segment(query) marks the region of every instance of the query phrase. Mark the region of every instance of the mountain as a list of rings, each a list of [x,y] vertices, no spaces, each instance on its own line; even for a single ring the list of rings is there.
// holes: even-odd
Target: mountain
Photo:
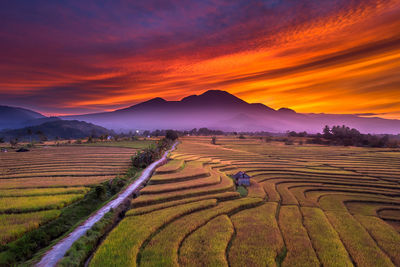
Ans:
[[[387,133],[396,134],[400,133],[400,120],[390,120],[379,118],[366,118],[355,115],[317,114],[302,114],[288,108],[283,108],[275,110],[261,103],[249,103],[225,91],[210,90],[200,95],[191,95],[179,101],[167,101],[161,98],[155,98],[130,107],[109,112],[63,117],[63,119],[74,120],[80,120],[93,123],[117,131],[169,129],[187,130],[204,127],[228,131],[258,131],[285,132],[289,130],[304,131],[312,133],[321,132],[325,125],[345,125],[359,129],[362,133]]]
[[[4,106],[0,106],[0,130],[3,129],[10,129],[23,127],[29,125],[35,124],[34,120],[41,119],[45,119],[46,117],[45,116],[41,114],[27,109],[16,107]]]
[[[85,138],[93,134],[97,136],[108,134],[113,134],[113,132],[103,127],[99,126],[89,123],[81,121],[74,120],[70,120],[52,119],[54,120],[37,125],[18,129],[8,130],[4,130],[0,132],[0,136],[8,140],[12,138],[17,138],[21,141],[22,140],[29,140],[32,136],[32,139],[38,139],[39,135],[38,132],[42,133],[50,140],[58,138],[65,139],[74,139]],[[29,129],[32,133],[31,136],[27,133]]]

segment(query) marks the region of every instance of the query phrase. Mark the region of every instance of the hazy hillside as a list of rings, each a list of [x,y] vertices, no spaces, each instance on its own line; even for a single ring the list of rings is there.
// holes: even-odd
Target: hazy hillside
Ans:
[[[320,132],[325,125],[347,125],[358,129],[364,133],[389,133],[396,134],[400,133],[400,121],[377,118],[365,118],[354,115],[314,114],[305,114],[297,113],[293,110],[286,108],[275,110],[265,105],[258,103],[250,104],[231,94],[224,91],[211,90],[199,95],[187,96],[180,101],[167,101],[161,98],[156,98],[127,108],[110,112],[64,117],[64,119],[75,119],[82,120],[116,130],[132,130],[139,129],[143,130],[166,129],[172,128],[182,130],[204,127],[229,131],[261,131],[284,132],[289,130],[315,132]]]
[[[4,137],[7,141],[11,138],[17,138],[20,140],[29,140],[31,136],[33,140],[34,139],[38,139],[42,135],[46,136],[49,140],[58,138],[65,139],[70,139],[85,138],[93,134],[98,136],[111,133],[113,132],[103,127],[99,126],[89,123],[81,121],[73,120],[63,120],[59,119],[52,121],[43,123],[39,125],[17,129],[11,130],[4,130],[0,132],[0,137]],[[33,134],[29,135],[29,130]]]
[[[23,127],[25,126],[34,124],[34,121],[38,119],[42,119],[46,118],[46,117],[39,113],[26,109],[17,107],[1,106],[0,107],[0,130],[3,129],[10,129]]]

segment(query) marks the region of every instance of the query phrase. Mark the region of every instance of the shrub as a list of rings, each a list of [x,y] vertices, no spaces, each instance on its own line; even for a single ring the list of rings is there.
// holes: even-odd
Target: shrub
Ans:
[[[165,138],[173,141],[177,139],[178,139],[178,133],[175,131],[171,130],[167,130],[166,133]]]
[[[211,144],[216,145],[216,140],[218,139],[214,136],[213,135],[211,142]]]
[[[164,138],[159,141],[158,141],[156,145],[153,144],[147,148],[146,148],[142,151],[137,152],[137,154],[133,157],[132,158],[132,165],[137,168],[145,168],[153,162],[161,157],[164,152],[170,147],[172,143],[172,139]]]
[[[14,139],[10,139],[10,143],[12,147],[16,147],[17,146],[19,141],[18,142],[18,138],[12,138]]]
[[[288,139],[288,140],[285,141],[285,145],[293,145],[294,144],[293,140]]]
[[[30,150],[26,148],[22,147],[23,148],[19,148],[18,150],[15,151],[18,152],[29,152]]]
[[[95,190],[97,198],[102,199],[104,199],[106,196],[107,191],[104,185],[99,185],[95,187]]]

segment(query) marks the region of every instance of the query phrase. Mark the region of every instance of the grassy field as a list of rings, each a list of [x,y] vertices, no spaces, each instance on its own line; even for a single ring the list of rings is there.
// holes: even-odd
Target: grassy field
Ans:
[[[281,142],[267,142],[263,139],[248,137],[242,139],[232,137],[217,137],[217,145],[211,144],[211,137],[183,137],[176,151],[171,154],[167,164],[158,169],[140,195],[131,201],[131,209],[97,249],[91,262],[91,266],[316,266],[399,266],[400,222],[400,151],[388,149],[310,145],[286,145]],[[252,177],[250,186],[237,188],[229,176],[240,170],[245,171]]]
[[[140,139],[142,140],[128,141],[108,141],[92,143],[87,143],[81,144],[85,146],[100,147],[120,147],[127,148],[138,149],[138,150],[146,148],[151,145],[155,143],[158,139]]]
[[[86,145],[74,145],[54,146],[42,145],[31,148],[29,152],[21,153],[10,150],[6,153],[0,153],[0,265],[23,261],[33,256],[32,254],[52,240],[71,229],[74,225],[94,211],[112,193],[106,192],[107,196],[98,196],[95,189],[100,183],[108,181],[111,188],[113,179],[124,176],[130,166],[131,156],[135,154],[136,150],[132,144],[109,142],[106,146]],[[148,145],[150,141],[136,141],[137,147]]]

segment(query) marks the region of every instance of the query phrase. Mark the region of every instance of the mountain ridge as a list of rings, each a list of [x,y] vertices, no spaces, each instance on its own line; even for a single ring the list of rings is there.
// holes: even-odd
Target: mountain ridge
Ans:
[[[306,131],[312,133],[320,132],[325,125],[346,125],[359,130],[364,133],[379,134],[383,133],[400,134],[400,120],[392,120],[376,117],[362,117],[355,114],[298,113],[294,110],[286,107],[276,110],[261,103],[249,103],[225,91],[217,90],[210,90],[198,95],[190,95],[178,101],[168,101],[160,97],[155,98],[124,108],[108,112],[95,113],[60,117],[65,120],[77,120],[95,124],[110,129],[117,131],[144,130],[167,129],[187,130],[204,127],[217,130],[232,131],[269,131],[273,132],[300,131]],[[31,111],[41,118],[30,120],[21,120],[12,123],[21,127],[34,125],[52,119]],[[8,124],[0,119],[0,124]]]
[[[208,127],[206,128],[230,131],[270,131],[274,132],[299,131],[307,131],[313,133],[320,132],[325,125],[345,125],[356,128],[365,133],[388,133],[395,134],[400,133],[400,120],[388,120],[381,118],[366,118],[350,114],[341,115],[335,114],[312,114],[298,113],[294,110],[286,107],[276,110],[261,103],[249,103],[225,91],[217,90],[209,90],[199,95],[190,95],[178,101],[168,101],[159,97],[151,99],[123,109],[102,113],[62,117],[66,119],[76,119],[94,123],[117,131],[136,130],[134,129],[144,130],[167,129],[189,130],[193,128]]]

